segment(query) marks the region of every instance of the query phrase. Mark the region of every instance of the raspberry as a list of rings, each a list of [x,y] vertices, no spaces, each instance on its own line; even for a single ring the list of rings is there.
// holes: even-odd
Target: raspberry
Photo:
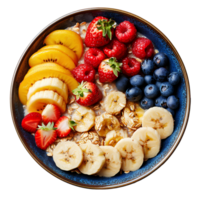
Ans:
[[[153,58],[152,57],[154,53],[154,49],[153,44],[150,39],[144,38],[138,38],[133,42],[132,49],[132,53],[137,57],[141,59],[149,58]]]
[[[94,82],[95,78],[95,70],[91,65],[85,64],[80,64],[80,65],[73,69],[72,72],[73,75],[76,80],[80,83],[83,81],[92,82]]]
[[[84,57],[84,62],[87,64],[89,64],[95,68],[96,68],[100,65],[101,61],[105,59],[106,57],[104,53],[100,49],[96,48],[91,48],[87,50]]]
[[[137,31],[133,23],[132,23],[128,21],[124,21],[120,23],[116,28],[115,35],[118,40],[123,43],[128,43],[134,40],[137,34]]]

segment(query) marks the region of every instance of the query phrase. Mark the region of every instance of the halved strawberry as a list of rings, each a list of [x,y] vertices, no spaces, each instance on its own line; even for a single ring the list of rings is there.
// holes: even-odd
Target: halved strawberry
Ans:
[[[24,117],[21,123],[22,128],[27,131],[31,133],[35,133],[37,129],[38,125],[40,125],[42,121],[42,117],[40,113],[39,113],[34,112],[30,113]]]
[[[61,114],[61,113],[58,107],[52,104],[48,104],[45,108],[42,113],[42,119],[44,123],[44,124],[48,124],[50,122],[54,122],[54,123],[60,118]]]
[[[65,137],[72,131],[70,130],[74,130],[73,126],[76,126],[76,123],[68,118],[67,116],[62,116],[62,118],[61,116],[57,122],[56,122],[55,126],[58,137],[63,138],[61,137]]]
[[[36,133],[35,134],[35,141],[37,146],[41,149],[46,150],[48,146],[55,142],[57,138],[57,135],[56,128],[54,128],[54,123],[52,122],[51,124],[50,122],[45,126],[42,122],[42,126],[39,126],[39,127]]]

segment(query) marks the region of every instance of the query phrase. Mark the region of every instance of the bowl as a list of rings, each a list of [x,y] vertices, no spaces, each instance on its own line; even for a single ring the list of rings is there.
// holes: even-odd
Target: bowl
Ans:
[[[186,70],[182,60],[174,46],[164,34],[160,30],[150,23],[140,17],[128,12],[111,8],[87,8],[89,9],[80,10],[70,13],[60,18],[49,25],[37,35],[24,51],[16,67],[13,77],[10,94],[10,103],[12,119],[17,133],[24,147],[38,164],[51,174],[60,179],[68,183],[85,188],[104,189],[120,187],[136,182],[148,176],[162,165],[172,154],[178,145],[185,131],[189,116],[190,108],[190,91],[189,82]],[[23,108],[18,96],[18,89],[19,85],[29,68],[28,63],[29,57],[36,51],[43,46],[43,40],[51,31],[58,29],[64,29],[67,27],[74,25],[78,22],[82,22],[84,21],[89,22],[93,20],[93,18],[99,16],[104,16],[108,18],[113,18],[118,24],[122,21],[127,20],[134,23],[138,31],[150,39],[158,50],[167,54],[170,61],[169,71],[178,71],[181,76],[181,82],[177,90],[177,95],[180,100],[180,106],[175,117],[175,128],[173,134],[165,140],[162,140],[161,150],[157,156],[145,162],[139,170],[132,172],[119,174],[110,178],[106,178],[95,176],[90,176],[63,171],[57,168],[52,158],[47,156],[46,152],[37,148],[33,136],[22,129],[21,122],[24,116],[23,112]]]

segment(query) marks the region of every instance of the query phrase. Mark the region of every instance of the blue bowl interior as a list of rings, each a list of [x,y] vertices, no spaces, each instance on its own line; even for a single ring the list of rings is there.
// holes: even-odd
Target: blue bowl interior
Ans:
[[[178,61],[175,55],[172,50],[166,42],[162,39],[160,35],[146,24],[143,23],[135,18],[124,15],[117,12],[111,11],[105,11],[86,11],[81,14],[73,14],[73,18],[66,17],[66,18],[55,25],[50,26],[46,32],[41,33],[37,39],[36,37],[37,42],[33,42],[27,52],[22,59],[14,81],[12,96],[13,108],[14,115],[18,130],[21,137],[24,142],[28,146],[30,150],[39,160],[45,167],[51,170],[56,174],[61,176],[66,179],[74,182],[80,184],[85,184],[89,186],[108,186],[124,183],[135,179],[151,171],[153,167],[159,163],[166,155],[173,146],[179,134],[184,119],[186,107],[186,86],[182,71]],[[44,38],[47,34],[53,30],[65,28],[69,26],[75,25],[76,22],[82,22],[84,21],[89,22],[95,17],[100,15],[109,18],[113,18],[118,23],[127,20],[134,23],[138,31],[143,34],[147,37],[153,42],[155,46],[160,52],[164,52],[169,57],[170,63],[169,68],[170,72],[175,71],[179,72],[182,78],[181,82],[177,88],[176,94],[179,98],[180,102],[180,106],[176,112],[175,121],[175,128],[173,134],[165,140],[162,140],[162,146],[159,154],[155,157],[145,162],[140,169],[134,172],[119,174],[113,177],[109,178],[105,178],[94,176],[90,176],[63,171],[57,168],[52,158],[47,156],[45,151],[41,150],[37,148],[34,139],[34,137],[22,129],[21,124],[23,117],[23,110],[22,105],[18,97],[18,89],[19,85],[28,69],[28,59],[30,55],[42,46],[42,42]]]

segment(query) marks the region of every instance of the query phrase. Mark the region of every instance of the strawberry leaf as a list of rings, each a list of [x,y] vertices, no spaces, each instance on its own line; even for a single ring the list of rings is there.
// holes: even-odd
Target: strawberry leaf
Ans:
[[[74,126],[76,126],[77,125],[75,121],[69,120],[69,126],[74,132]]]
[[[76,100],[77,100],[81,97],[84,97],[84,93],[88,93],[91,91],[86,88],[85,87],[85,86],[87,82],[82,82],[77,88],[72,91],[72,93],[76,96]]]
[[[39,125],[38,124],[38,129],[40,129],[46,131],[54,130],[58,129],[54,127],[54,123],[52,122],[53,123],[49,122],[45,127],[45,125],[43,122],[41,126]]]
[[[107,63],[107,64],[111,65],[110,66],[113,70],[114,75],[117,77],[118,77],[118,72],[121,72],[121,68],[120,68],[122,65],[122,63],[117,62],[116,58],[114,57],[112,57],[112,59],[111,57]]]

